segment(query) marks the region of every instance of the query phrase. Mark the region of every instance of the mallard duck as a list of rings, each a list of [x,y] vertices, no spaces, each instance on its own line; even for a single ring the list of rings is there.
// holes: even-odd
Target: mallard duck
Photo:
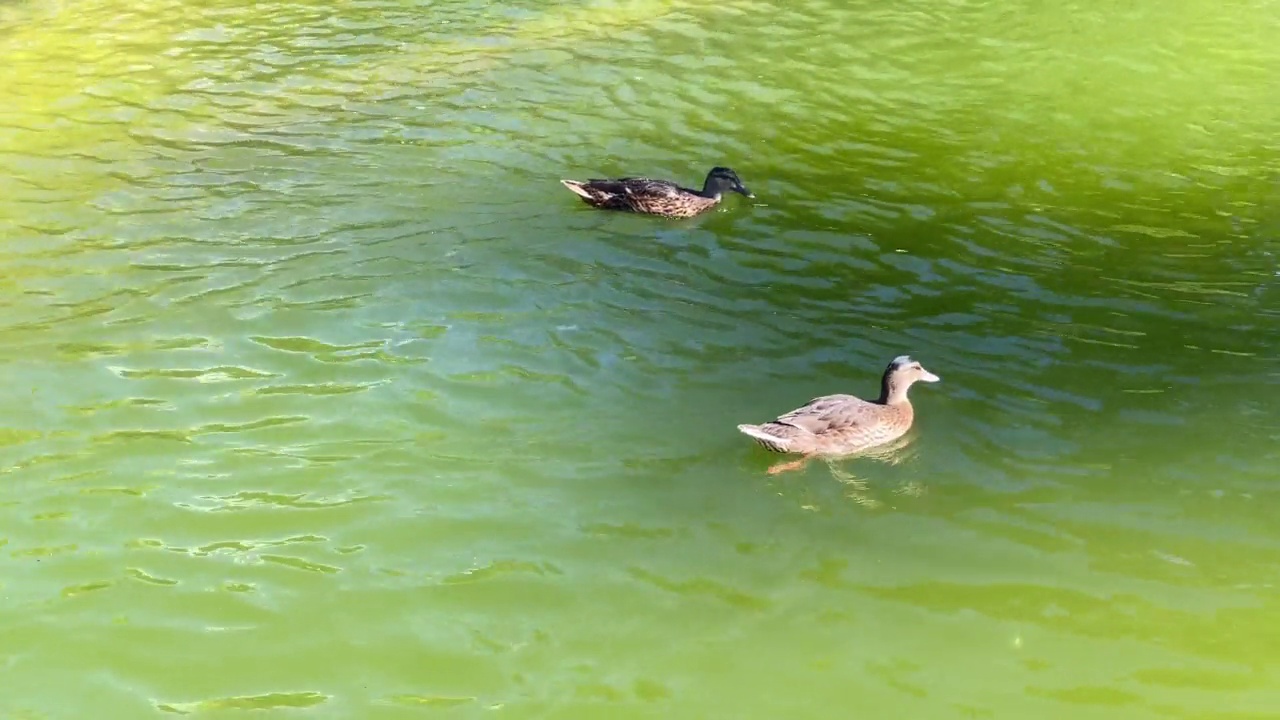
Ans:
[[[803,454],[805,458],[770,471],[777,472],[803,465],[809,457],[849,455],[902,438],[912,426],[914,415],[907,391],[916,381],[937,382],[940,378],[906,355],[895,358],[883,373],[881,394],[874,403],[850,395],[840,394],[817,397],[802,406],[766,423],[737,425],[739,431],[751,437],[760,445],[773,452]]]
[[[670,181],[638,177],[611,179],[590,179],[586,181],[560,180],[566,187],[581,197],[584,202],[598,208],[625,211],[669,217],[692,217],[708,210],[718,204],[726,191],[735,191],[749,198],[756,197],[744,186],[734,170],[724,167],[715,167],[708,173],[701,191],[682,187]]]

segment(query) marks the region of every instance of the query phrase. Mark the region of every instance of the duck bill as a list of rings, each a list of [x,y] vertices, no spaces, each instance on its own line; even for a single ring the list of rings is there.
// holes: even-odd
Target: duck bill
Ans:
[[[930,372],[926,371],[922,371],[920,378],[923,381],[932,383],[940,381],[940,377]]]
[[[756,196],[744,186],[739,186],[738,191],[746,197],[749,198],[754,199]]]

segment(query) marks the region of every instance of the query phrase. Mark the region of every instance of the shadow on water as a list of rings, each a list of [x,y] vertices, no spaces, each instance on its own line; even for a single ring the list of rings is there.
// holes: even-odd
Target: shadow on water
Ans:
[[[816,468],[822,468],[815,474],[824,479],[828,476],[840,483],[845,498],[866,509],[876,509],[884,506],[884,502],[876,497],[872,489],[872,480],[859,470],[869,461],[874,461],[890,467],[899,467],[911,462],[916,458],[919,449],[913,445],[918,433],[914,430],[895,441],[857,453],[836,457],[827,457],[815,460],[786,460],[773,463],[766,471],[770,476],[804,470],[812,463]],[[927,485],[912,475],[904,481],[900,475],[891,491],[895,496],[918,497],[927,492]],[[818,511],[819,506],[810,501],[801,507]],[[814,482],[813,478],[803,476],[795,481],[801,483]],[[795,490],[803,497],[814,497],[808,490]],[[773,485],[782,486],[786,481],[781,479]]]

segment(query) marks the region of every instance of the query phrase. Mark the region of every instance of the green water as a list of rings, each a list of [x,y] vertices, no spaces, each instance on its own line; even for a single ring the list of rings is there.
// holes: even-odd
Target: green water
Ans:
[[[1054,3],[614,0],[610,2],[124,2],[118,0],[0,3],[0,718],[266,717],[1245,719],[1280,717],[1280,356],[1280,6],[1272,0]],[[909,352],[944,381],[913,390],[918,425],[900,453],[770,477],[771,457],[735,431],[824,393],[873,394],[885,362]],[[713,164],[733,166],[758,198],[728,197],[716,213],[679,222],[589,210],[556,180],[642,173],[696,184]]]

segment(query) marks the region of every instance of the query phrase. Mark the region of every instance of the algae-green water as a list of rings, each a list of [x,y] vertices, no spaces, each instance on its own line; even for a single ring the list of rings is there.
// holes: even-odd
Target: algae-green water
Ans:
[[[770,720],[820,718],[1252,719],[1280,717],[1280,265],[1280,5],[1270,0],[1105,3],[611,0],[519,2],[29,0],[0,7],[0,718],[473,718]],[[917,420],[905,449],[771,476],[772,457],[736,431],[827,393],[875,394],[883,366],[906,353],[943,379],[912,390]],[[591,210],[557,180],[647,174],[697,186],[712,165],[732,166],[758,197],[729,196],[715,212],[685,222]]]

